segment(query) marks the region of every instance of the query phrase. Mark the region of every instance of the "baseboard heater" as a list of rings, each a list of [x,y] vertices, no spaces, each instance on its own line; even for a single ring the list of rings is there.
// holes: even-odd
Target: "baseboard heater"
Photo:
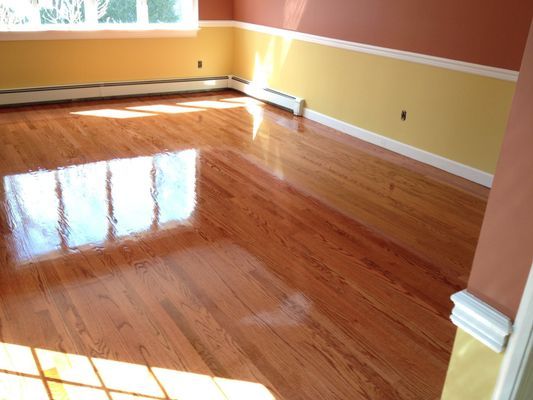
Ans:
[[[16,105],[80,100],[138,96],[210,91],[229,88],[229,76],[216,76],[214,77],[141,81],[115,82],[75,85],[70,85],[0,90],[0,105]]]
[[[233,89],[244,93],[250,96],[266,102],[271,103],[291,111],[298,116],[302,116],[304,111],[304,100],[300,98],[283,93],[272,89],[260,87],[253,82],[234,76],[230,76],[229,81],[229,87]]]
[[[235,76],[216,76],[214,77],[205,77],[181,79],[138,81],[96,83],[92,84],[68,85],[0,90],[0,106],[34,104],[95,99],[103,99],[138,96],[159,95],[178,93],[206,92],[230,88],[267,102],[292,111],[295,115],[303,116],[304,104],[302,99],[270,89],[257,87],[254,83]]]

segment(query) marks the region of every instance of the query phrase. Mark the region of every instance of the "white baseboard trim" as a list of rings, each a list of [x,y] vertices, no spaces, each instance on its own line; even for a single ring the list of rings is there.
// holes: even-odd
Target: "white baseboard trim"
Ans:
[[[229,87],[233,89],[244,93],[250,96],[279,106],[293,111],[294,115],[301,116],[303,113],[303,108],[304,100],[300,98],[267,88],[258,87],[251,82],[242,78],[231,76],[229,82]]]
[[[496,352],[501,353],[506,347],[508,338],[511,333],[513,328],[511,320],[506,316],[492,307],[468,292],[466,289],[451,296],[451,299],[455,304],[450,317],[453,323]]]
[[[357,138],[421,162],[435,167],[455,175],[488,187],[492,187],[493,175],[477,169],[432,153],[378,134],[334,118],[310,109],[306,108],[303,113],[304,117],[312,120]]]
[[[82,85],[74,85],[28,88],[18,89],[0,90],[0,105],[9,105],[39,103],[83,99],[92,99],[128,96],[158,94],[165,94],[185,92],[197,92],[228,88],[229,84],[229,76],[219,76],[217,77],[211,77],[165,80],[121,82],[101,83]]]

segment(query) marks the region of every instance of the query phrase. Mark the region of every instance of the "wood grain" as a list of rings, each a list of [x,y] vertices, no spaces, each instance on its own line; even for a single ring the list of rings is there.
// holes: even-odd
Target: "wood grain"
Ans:
[[[0,342],[236,380],[263,384],[276,399],[436,399],[440,396],[455,331],[448,319],[451,307],[449,296],[466,285],[486,203],[487,189],[341,134],[229,91],[213,94],[170,96],[0,109]],[[100,117],[86,114],[105,109],[145,113],[132,118]]]

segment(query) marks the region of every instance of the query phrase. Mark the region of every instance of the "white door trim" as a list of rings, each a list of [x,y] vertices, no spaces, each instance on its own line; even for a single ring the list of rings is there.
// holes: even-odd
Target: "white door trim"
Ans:
[[[529,276],[522,298],[514,326],[514,332],[510,337],[508,347],[505,353],[495,390],[493,394],[493,400],[514,400],[522,387],[529,357],[533,357],[533,265]]]

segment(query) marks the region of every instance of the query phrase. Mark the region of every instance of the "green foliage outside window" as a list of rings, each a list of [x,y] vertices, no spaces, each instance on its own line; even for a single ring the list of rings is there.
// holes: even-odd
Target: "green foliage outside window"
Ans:
[[[137,20],[137,11],[136,6],[137,0],[110,0],[106,13],[99,20],[100,23],[135,23]]]
[[[89,3],[85,0],[43,0],[35,4],[39,4],[40,24],[78,25],[86,22],[92,23],[96,21],[86,21],[87,14],[92,17],[96,14],[96,18],[99,23],[106,24],[136,23],[141,21],[137,21],[138,14],[137,5],[144,8],[142,15],[148,14],[148,20],[149,24],[170,23],[177,23],[182,19],[181,0],[94,0],[94,3]],[[27,0],[27,3],[9,3],[4,0],[0,0],[0,25],[16,25],[30,23],[26,8],[17,6],[31,3]],[[91,7],[91,13],[87,13],[88,3]]]
[[[42,24],[79,24],[85,22],[85,9],[83,1],[79,0],[53,0],[48,3],[43,3],[49,5],[48,7],[42,6],[39,11]]]
[[[180,0],[147,0],[149,23],[174,23],[180,21]],[[99,22],[104,23],[133,23],[137,22],[137,11],[136,6],[137,0],[110,0],[107,10],[104,16],[99,19]]]
[[[180,0],[148,0],[147,3],[148,5],[149,23],[174,23],[179,21],[181,17]]]

